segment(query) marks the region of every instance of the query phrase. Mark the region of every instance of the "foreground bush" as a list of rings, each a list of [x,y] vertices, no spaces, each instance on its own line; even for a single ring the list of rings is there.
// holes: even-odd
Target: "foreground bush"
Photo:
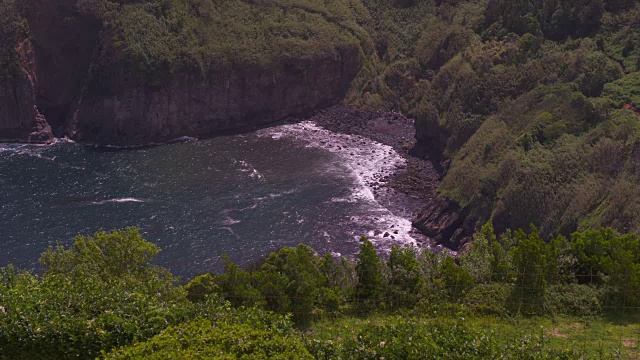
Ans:
[[[16,271],[10,267],[0,272],[0,350],[0,359],[93,359],[103,350],[128,344],[137,339],[145,339],[157,334],[168,326],[182,322],[193,317],[197,310],[186,298],[184,291],[176,285],[176,279],[165,269],[153,265],[149,262],[160,252],[154,244],[143,240],[137,228],[111,232],[100,232],[88,237],[78,236],[73,247],[69,250],[62,247],[51,248],[40,258],[45,272],[41,275]]]
[[[239,318],[226,318],[222,321],[214,322],[208,319],[201,319],[169,328],[147,341],[117,350],[105,356],[108,360],[163,359],[169,360],[176,359],[260,359],[313,359],[304,346],[301,340],[293,333],[292,323],[285,319],[267,314],[258,314],[252,310],[244,310],[251,315],[242,323]]]

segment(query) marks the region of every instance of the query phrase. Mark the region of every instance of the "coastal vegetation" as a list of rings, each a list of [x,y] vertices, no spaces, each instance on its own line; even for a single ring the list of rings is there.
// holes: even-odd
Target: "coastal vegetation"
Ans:
[[[176,74],[187,73],[207,77],[222,71],[265,71],[282,65],[295,74],[297,65],[321,58],[342,59],[348,52],[356,52],[361,66],[344,101],[348,105],[370,111],[398,110],[416,120],[417,144],[412,153],[438,163],[443,171],[438,194],[456,204],[465,217],[462,225],[474,233],[456,255],[398,246],[381,255],[365,237],[355,258],[320,255],[307,245],[281,249],[245,268],[224,257],[224,271],[183,282],[152,262],[160,250],[133,228],[77,237],[72,247],[55,246],[42,254],[40,272],[25,271],[8,266],[0,271],[0,359],[138,359],[211,358],[354,359],[475,358],[538,359],[639,358],[640,333],[640,129],[640,4],[635,0],[139,0],[81,0],[60,2],[64,22],[81,16],[98,29],[98,43],[88,51],[89,76],[125,74],[122,79],[141,78],[146,87],[154,88]],[[22,47],[31,37],[27,18],[44,10],[40,0],[0,0],[0,84],[8,84],[23,71]],[[95,81],[97,98],[109,89],[102,81]],[[80,79],[77,93],[87,90],[88,79]]]
[[[244,269],[226,259],[223,273],[200,275],[183,285],[167,270],[152,263],[160,249],[143,239],[136,228],[76,237],[72,247],[53,247],[42,254],[40,274],[4,267],[0,281],[0,359],[50,359],[95,358],[116,359],[231,358],[332,359],[469,358],[568,359],[614,357],[617,350],[637,357],[638,325],[618,320],[634,321],[640,301],[640,239],[636,234],[619,235],[610,229],[590,230],[545,242],[536,228],[496,236],[490,224],[477,233],[470,249],[455,260],[451,255],[408,247],[394,247],[388,255],[377,254],[369,240],[362,238],[359,254],[353,259],[319,255],[306,245],[278,250],[260,262]]]
[[[379,60],[374,71],[365,74],[366,80],[356,81],[347,101],[356,106],[374,110],[398,110],[416,119],[418,145],[414,153],[442,163],[445,175],[438,193],[458,205],[466,218],[464,227],[472,230],[491,220],[498,230],[527,228],[533,222],[544,236],[569,235],[573,232],[610,226],[621,232],[639,231],[640,225],[637,209],[637,125],[640,118],[638,93],[640,64],[640,9],[637,1],[537,1],[380,1],[362,1],[370,10],[376,24],[376,33],[371,33],[377,45]],[[460,240],[440,239],[446,244],[459,244]]]
[[[205,75],[230,69],[268,68],[283,60],[289,62],[291,66],[320,57],[339,58],[346,49],[362,45],[366,47],[367,32],[359,25],[368,22],[368,12],[358,0],[334,2],[289,0],[268,1],[208,0],[150,0],[130,2],[100,0],[96,1],[78,1],[78,7],[84,15],[93,17],[103,25],[102,40],[105,48],[113,52],[109,62],[120,62],[131,70],[146,73],[150,77],[197,71]]]
[[[10,80],[16,77],[20,72],[19,56],[16,50],[17,43],[20,36],[24,36],[25,24],[24,20],[20,15],[16,3],[12,0],[0,0],[0,32],[0,81]]]

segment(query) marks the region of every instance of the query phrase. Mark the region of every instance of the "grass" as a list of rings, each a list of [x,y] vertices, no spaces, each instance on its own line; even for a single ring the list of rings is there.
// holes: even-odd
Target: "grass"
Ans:
[[[492,316],[470,317],[454,316],[432,317],[415,317],[409,321],[423,325],[464,325],[470,329],[477,330],[493,335],[500,346],[507,346],[522,338],[540,337],[546,348],[561,351],[573,351],[580,357],[586,359],[640,359],[640,315],[616,314],[601,318],[558,317],[510,318]],[[333,321],[326,320],[314,324],[311,330],[312,337],[317,340],[339,342],[350,334],[356,334],[367,327],[396,325],[402,321],[406,321],[406,317],[377,315],[366,318],[344,318]]]
[[[368,14],[358,1],[332,2],[317,0],[281,0],[272,2],[233,0],[214,1],[208,0],[191,1],[181,0],[148,0],[94,11],[107,24],[110,45],[121,52],[124,57],[146,71],[165,71],[167,67],[174,71],[198,69],[204,73],[234,66],[266,68],[283,59],[294,59],[299,62],[320,57],[341,57],[343,49],[360,46],[368,38],[365,31],[356,23],[366,23]]]

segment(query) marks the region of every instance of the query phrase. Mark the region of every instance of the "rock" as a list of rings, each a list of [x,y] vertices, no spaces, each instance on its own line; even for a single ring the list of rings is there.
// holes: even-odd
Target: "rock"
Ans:
[[[383,236],[385,238],[390,236],[391,235],[387,232],[385,232]]]
[[[11,79],[0,81],[0,141],[18,141],[40,143],[46,143],[54,140],[51,128],[40,112],[36,104],[36,79],[33,67],[33,52],[30,40],[25,40],[15,46],[20,58],[20,72]]]
[[[136,81],[129,81],[131,75],[125,70],[105,68],[90,82],[89,91],[78,106],[73,121],[74,125],[69,131],[73,138],[85,142],[109,144],[138,144],[168,140],[178,136],[205,136],[218,131],[268,124],[285,118],[306,116],[323,105],[341,100],[359,69],[359,54],[355,48],[345,50],[339,61],[334,58],[315,59],[294,64],[282,63],[269,70],[232,70],[218,73],[208,78],[188,73],[177,75],[161,88],[153,89]],[[297,71],[291,71],[291,66],[297,67]]]
[[[439,243],[451,249],[457,249],[466,242],[472,234],[474,229],[465,224],[466,212],[462,209],[454,202],[441,197],[437,197],[426,206],[413,222],[413,226],[420,230],[426,235],[434,239]]]
[[[362,52],[358,42],[335,40],[330,50],[297,57],[283,53],[266,59],[262,65],[245,64],[243,59],[225,66],[212,66],[204,73],[197,67],[180,67],[178,71],[161,70],[157,73],[147,73],[134,66],[134,60],[114,42],[113,23],[80,6],[78,0],[29,0],[26,14],[34,51],[28,42],[29,54],[26,58],[32,66],[24,64],[22,73],[10,80],[0,80],[0,139],[41,142],[51,138],[49,125],[64,130],[66,136],[78,142],[117,145],[137,145],[167,141],[181,137],[205,137],[221,131],[257,127],[286,119],[304,117],[342,100],[362,64]],[[327,20],[326,26],[341,27]],[[228,61],[221,57],[220,63]]]

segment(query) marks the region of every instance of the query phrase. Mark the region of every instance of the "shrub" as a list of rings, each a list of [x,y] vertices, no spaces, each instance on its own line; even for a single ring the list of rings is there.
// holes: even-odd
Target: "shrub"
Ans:
[[[155,245],[144,240],[135,227],[120,231],[99,232],[92,236],[78,236],[71,250],[61,247],[51,248],[43,254],[41,261],[45,269],[44,275],[39,276],[24,272],[16,273],[6,269],[0,287],[0,301],[4,310],[0,315],[0,356],[9,359],[48,359],[95,358],[101,351],[129,344],[136,339],[145,339],[157,334],[168,326],[179,323],[193,316],[199,311],[186,300],[184,291],[175,285],[175,279],[169,272],[149,263],[159,251]]]
[[[17,54],[16,47],[19,42],[21,37],[25,37],[26,27],[26,23],[19,14],[15,0],[0,0],[0,81],[4,81],[13,79],[19,75],[21,67],[18,52]]]
[[[601,315],[604,309],[605,292],[604,288],[583,284],[563,284],[559,285],[550,285],[545,293],[543,302],[544,310],[547,314],[559,315],[588,316],[596,316]]]
[[[169,328],[147,341],[112,351],[103,357],[106,359],[191,359],[313,359],[299,339],[292,333],[291,324],[285,321],[278,321],[274,327],[267,326],[274,319],[265,319],[263,315],[259,321],[242,322],[238,323],[225,321],[213,322],[207,319],[201,319]]]
[[[381,273],[380,275],[381,265],[380,260],[371,242],[367,238],[363,237],[361,239],[360,251],[357,257],[356,273],[358,280],[355,291],[355,299],[361,311],[366,312],[373,310],[378,304],[380,300],[382,288]]]

